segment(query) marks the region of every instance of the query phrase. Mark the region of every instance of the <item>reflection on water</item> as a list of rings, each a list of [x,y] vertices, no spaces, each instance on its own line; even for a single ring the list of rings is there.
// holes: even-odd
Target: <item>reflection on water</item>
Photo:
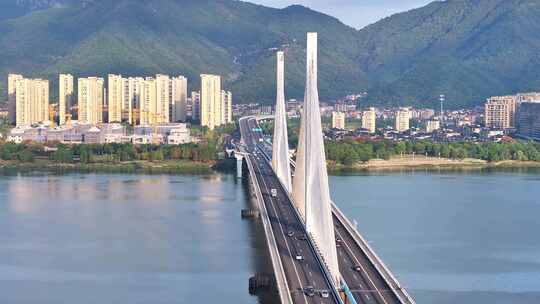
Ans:
[[[262,293],[255,297],[248,294],[248,278],[254,274],[271,272],[262,228],[258,222],[241,220],[239,211],[247,205],[246,187],[231,176],[93,175],[0,176],[0,303],[44,304],[63,303],[257,303],[268,304],[277,302],[275,293]],[[420,303],[515,303],[519,304],[540,303],[540,220],[540,176],[533,170],[480,172],[403,172],[331,177],[333,198],[349,218],[357,221],[359,228],[398,277]]]
[[[359,229],[371,242],[383,259],[410,290],[418,303],[540,303],[540,222],[540,188],[538,170],[521,169],[508,171],[492,170],[484,172],[409,172],[368,174],[332,177],[331,182],[333,198],[347,215],[358,222]]]
[[[60,176],[49,175],[0,177],[0,283],[0,303],[228,303],[273,303],[273,295],[263,294],[258,298],[248,294],[248,278],[255,273],[269,271],[262,229],[257,223],[241,221],[240,210],[246,206],[246,195],[243,185],[230,176],[110,175],[75,175]]]

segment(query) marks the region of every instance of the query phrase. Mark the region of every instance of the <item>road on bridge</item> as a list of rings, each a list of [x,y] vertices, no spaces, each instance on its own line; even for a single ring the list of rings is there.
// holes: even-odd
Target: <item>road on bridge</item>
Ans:
[[[264,154],[258,149],[262,136],[257,132],[251,132],[255,126],[252,120],[240,122],[243,139],[247,147],[249,157],[254,167],[254,173],[260,187],[276,241],[292,298],[294,303],[315,303],[320,304],[339,303],[338,299],[334,298],[331,292],[332,288],[324,273],[314,250],[306,238],[306,233],[302,223],[297,216],[293,206],[289,200],[287,194],[278,180]],[[314,296],[308,296],[303,290],[309,286],[313,287],[316,291]],[[328,298],[321,297],[320,291],[326,291],[331,293]],[[275,197],[271,192],[275,189]]]
[[[333,215],[340,273],[351,291],[357,303],[374,304],[397,304],[402,303],[389,285],[366,254],[336,215]],[[268,186],[263,191],[274,188],[279,190],[277,201],[272,200],[271,205],[278,205],[277,210],[278,217],[272,220],[282,221],[286,232],[292,230],[296,235],[301,229],[297,226],[302,224],[294,218],[294,207],[277,179],[266,158],[272,155],[271,146],[265,143],[263,135],[260,131],[260,126],[255,118],[241,119],[240,128],[245,142],[255,155],[252,161],[258,165],[258,179]],[[307,263],[295,263],[294,259],[287,262],[286,272],[290,272],[293,267],[293,274],[288,274],[288,278],[298,275],[293,283],[294,287],[325,283],[322,275],[311,262],[311,256],[305,257]],[[309,248],[305,242],[301,242],[294,238],[288,238],[284,235],[285,243],[279,242],[286,246],[285,251],[292,247],[293,255],[300,250],[305,253]],[[266,193],[265,197],[271,200],[270,194]]]

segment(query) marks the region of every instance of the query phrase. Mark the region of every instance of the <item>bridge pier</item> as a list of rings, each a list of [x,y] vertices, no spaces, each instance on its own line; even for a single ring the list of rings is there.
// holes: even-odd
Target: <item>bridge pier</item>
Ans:
[[[237,167],[236,165],[237,174],[237,178],[241,179],[243,176],[243,161],[244,157],[243,155],[235,154],[235,157],[237,161]]]

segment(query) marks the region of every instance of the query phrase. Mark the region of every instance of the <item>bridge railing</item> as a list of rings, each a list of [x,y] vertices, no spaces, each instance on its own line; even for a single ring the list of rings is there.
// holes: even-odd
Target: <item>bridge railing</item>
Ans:
[[[334,284],[330,278],[332,277],[328,269],[329,269],[327,265],[323,259],[322,260],[322,255],[313,241],[313,237],[308,233],[305,227],[305,224],[303,220],[296,207],[292,206],[294,215],[298,222],[302,223],[302,232],[307,236],[309,236],[309,241],[308,243],[311,249],[315,254],[316,259],[320,270],[324,273],[324,277],[326,282],[328,286],[332,287],[331,291],[337,303],[343,304],[342,300],[338,293],[338,291]],[[278,179],[280,185],[282,190],[286,194],[289,201],[292,205],[292,198],[289,192],[284,189],[286,189],[282,182]],[[263,154],[266,159],[271,168],[271,157],[263,149],[259,149]]]
[[[375,252],[364,238],[355,227],[337,206],[333,201],[332,204],[332,211],[337,217],[366,255],[371,263],[381,275],[387,284],[402,303],[415,304],[414,300],[402,286],[379,256]],[[292,168],[296,168],[295,160],[290,160]]]
[[[333,201],[332,204],[332,208],[333,212],[356,242],[361,249],[366,255],[368,259],[382,277],[385,282],[402,303],[407,304],[415,304],[414,300],[402,286],[379,256],[375,252],[368,243],[337,206]],[[291,166],[296,169],[296,165],[295,161],[291,159]],[[266,158],[271,159],[264,150],[261,149]],[[264,142],[264,145],[271,149],[271,145],[267,142]],[[297,216],[300,215],[296,212]]]
[[[333,201],[332,204],[332,210],[349,233],[355,240],[367,257],[372,265],[376,268],[395,295],[399,298],[402,303],[415,304],[415,301],[401,285],[379,256],[374,251],[369,244],[348,219],[337,206]]]

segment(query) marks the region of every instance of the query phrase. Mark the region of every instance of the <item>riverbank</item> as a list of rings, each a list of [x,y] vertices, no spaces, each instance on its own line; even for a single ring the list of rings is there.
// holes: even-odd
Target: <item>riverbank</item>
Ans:
[[[185,160],[171,161],[173,160],[161,161],[137,161],[115,162],[91,163],[59,163],[48,160],[36,160],[32,162],[25,163],[17,161],[0,161],[0,173],[6,174],[36,172],[65,173],[73,172],[92,173],[134,173],[157,174],[210,174],[219,171],[227,171],[229,166],[228,164],[221,162],[198,162]]]
[[[388,160],[377,159],[371,160],[365,163],[358,163],[352,166],[346,166],[333,163],[328,164],[330,172],[345,172],[384,171],[420,170],[434,170],[438,171],[443,170],[479,170],[497,168],[540,168],[540,162],[528,161],[516,161],[512,160],[497,162],[489,162],[478,159],[470,159],[456,160],[432,157],[418,156],[414,157],[410,156],[392,158]]]

